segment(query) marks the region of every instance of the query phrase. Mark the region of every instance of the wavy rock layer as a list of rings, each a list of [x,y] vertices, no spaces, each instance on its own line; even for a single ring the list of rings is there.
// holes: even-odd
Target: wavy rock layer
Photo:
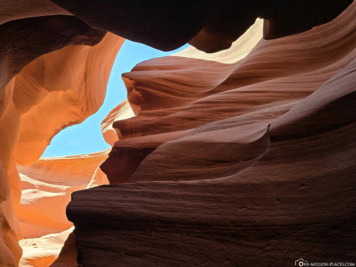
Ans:
[[[17,166],[20,173],[22,192],[21,204],[16,207],[16,212],[24,239],[21,244],[25,252],[20,264],[24,266],[49,266],[57,257],[69,232],[66,231],[72,226],[65,216],[65,208],[70,200],[70,194],[74,191],[101,184],[106,184],[107,180],[98,167],[107,157],[107,152],[96,155],[87,155],[71,158],[44,160],[36,161],[40,156],[54,135],[62,129],[73,124],[79,123],[99,109],[105,97],[105,89],[115,57],[124,39],[108,33],[105,38],[95,47],[81,46],[68,47],[41,57],[25,67],[21,73],[16,77],[19,88],[14,94],[14,101],[18,108],[18,112],[22,112],[20,136],[14,151],[15,160],[20,164],[31,164],[27,166]],[[27,95],[27,101],[23,100],[23,95]],[[49,75],[43,78],[43,72]],[[31,103],[37,103],[30,108]],[[43,113],[48,114],[43,119]]]
[[[69,203],[72,192],[108,183],[106,177],[100,170],[98,166],[107,158],[107,152],[88,155],[58,158],[52,158],[40,160],[28,166],[18,166],[21,179],[22,193],[20,205],[17,207],[16,212],[24,238],[20,243],[23,250],[24,254],[21,260],[21,266],[48,266],[54,262],[63,246],[64,242],[72,231],[72,224],[67,219],[65,215],[66,206]]]
[[[93,166],[83,167],[83,171],[88,173],[89,180],[86,185],[58,184],[53,181],[62,176],[54,177],[59,173],[52,172],[32,163],[37,161],[54,135],[67,126],[78,123],[97,111],[104,99],[106,86],[114,59],[123,41],[120,37],[92,28],[76,17],[59,15],[69,13],[47,1],[32,1],[31,8],[26,9],[27,3],[22,6],[17,0],[3,5],[5,11],[0,13],[1,23],[6,22],[0,25],[0,100],[0,182],[1,186],[0,193],[0,266],[17,266],[22,253],[18,241],[24,237],[40,238],[42,234],[62,232],[72,226],[62,215],[54,215],[55,208],[46,215],[44,222],[36,218],[46,204],[46,200],[57,204],[62,211],[69,200],[70,189],[65,190],[60,186],[66,186],[78,189],[86,188],[90,180]],[[36,258],[32,256],[32,266],[43,266],[40,259],[36,264]],[[16,165],[25,172],[20,176],[27,181],[21,181]],[[26,187],[24,197],[20,202],[22,184]],[[95,168],[106,158],[102,156],[96,162]],[[43,177],[52,174],[52,181]],[[22,222],[19,226],[17,215],[21,217]],[[47,224],[39,231],[43,223]],[[16,9],[18,14],[11,14]],[[30,209],[23,209],[24,205]],[[27,168],[21,166],[31,165]]]
[[[75,192],[67,209],[67,216],[74,223],[80,264],[87,266],[111,266],[119,264],[123,266],[288,266],[301,257],[311,262],[356,261],[355,193],[356,119],[356,36],[355,25],[356,7],[355,2],[336,19],[329,23],[297,35],[270,41],[261,40],[262,26],[259,21],[229,51],[206,55],[191,48],[176,55],[147,61],[140,64],[123,76],[128,90],[128,99],[137,117],[115,122],[113,126],[119,138],[105,163],[101,166],[112,185]],[[110,115],[120,114],[123,104]],[[126,182],[130,184],[113,185]]]
[[[22,195],[20,205],[16,210],[22,229],[25,238],[33,238],[43,236],[47,234],[64,231],[73,226],[67,219],[65,215],[66,206],[69,202],[71,193],[78,190],[87,188],[90,183],[90,186],[106,183],[105,180],[97,179],[98,175],[98,167],[107,157],[107,153],[99,153],[99,154],[59,158],[52,158],[40,160],[28,166],[18,166],[21,179],[22,189]]]
[[[65,267],[75,256],[66,250],[73,247],[75,235],[71,234],[70,223],[58,212],[63,211],[71,192],[107,182],[105,176],[97,167],[106,157],[106,152],[88,156],[37,161],[54,135],[64,128],[82,121],[97,110],[103,102],[106,85],[113,61],[124,39],[111,34],[105,34],[107,30],[128,38],[166,50],[175,48],[189,41],[199,49],[210,52],[228,48],[259,16],[266,19],[263,34],[265,38],[276,38],[303,31],[330,21],[350,4],[353,0],[303,1],[292,0],[286,5],[282,0],[260,1],[182,1],[173,7],[165,1],[122,1],[118,2],[50,0],[8,1],[0,0],[2,8],[0,12],[0,214],[0,266],[17,266],[22,253],[17,240],[25,250],[21,265],[46,266],[52,263],[68,234],[67,246],[62,252],[66,260]],[[257,166],[278,142],[310,136],[300,125],[309,125],[312,133],[324,134],[352,123],[354,114],[348,112],[352,93],[343,87],[337,95],[325,89],[327,79],[331,83],[351,79],[348,71],[338,72],[353,60],[354,34],[352,6],[342,17],[328,25],[296,37],[270,42],[258,42],[262,35],[262,26],[260,21],[228,51],[207,56],[191,48],[177,56],[145,62],[124,77],[129,93],[129,102],[124,102],[110,114],[102,126],[105,139],[110,144],[117,142],[109,159],[103,166],[112,183],[148,181],[148,189],[153,181],[188,181],[198,184],[228,177],[232,179],[231,188],[235,188],[239,175]],[[328,108],[339,110],[341,103],[347,116],[341,121],[339,117],[329,115]],[[130,118],[134,113],[140,117],[111,124],[112,121]],[[150,260],[145,256],[138,261],[146,265]],[[315,91],[324,93],[308,98],[304,98]],[[325,41],[316,43],[315,36]],[[309,104],[317,109],[310,110],[306,108]],[[190,250],[201,244],[197,241]],[[21,199],[21,186],[25,190]],[[346,228],[349,217],[345,216]],[[314,123],[320,119],[325,123]],[[302,99],[309,100],[303,105]],[[84,253],[79,255],[82,262]],[[225,215],[220,218],[226,222]]]

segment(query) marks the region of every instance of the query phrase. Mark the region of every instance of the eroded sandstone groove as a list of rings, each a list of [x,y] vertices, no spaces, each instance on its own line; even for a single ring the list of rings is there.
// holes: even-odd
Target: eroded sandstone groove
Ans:
[[[304,33],[271,41],[262,40],[262,25],[259,21],[227,51],[208,55],[191,48],[176,55],[143,62],[123,76],[128,90],[128,99],[137,117],[116,121],[113,125],[119,137],[108,159],[101,166],[112,184],[74,193],[67,210],[68,218],[75,223],[78,252],[78,263],[88,266],[186,266],[289,266],[302,257],[311,262],[356,261],[355,193],[356,117],[356,59],[355,4],[334,20]]]
[[[302,256],[311,261],[355,261],[355,163],[355,21],[355,3],[351,0],[301,0],[205,1],[181,1],[173,5],[164,1],[81,1],[58,0],[0,1],[0,171],[0,266],[13,266],[25,266],[48,266],[55,260],[65,240],[66,244],[55,266],[75,266],[77,262],[86,266],[178,266],[185,265],[210,266],[287,266]],[[108,150],[89,155],[38,160],[55,134],[65,127],[79,123],[96,111],[103,103],[106,85],[114,59],[124,38],[141,42],[163,50],[174,49],[188,42],[194,46],[173,56],[150,60],[139,64],[130,72],[123,75],[129,98],[115,108],[102,123],[103,137],[113,148],[107,160]],[[76,227],[75,235],[64,212],[72,192],[107,183],[109,178],[111,185],[75,192],[66,213]]]
[[[54,135],[67,126],[79,123],[99,109],[104,99],[106,85],[115,56],[123,41],[121,37],[92,28],[84,22],[62,10],[48,7],[40,11],[33,2],[32,10],[25,10],[12,20],[0,13],[0,18],[6,20],[0,27],[0,126],[0,170],[1,183],[0,203],[1,224],[0,247],[0,266],[17,266],[22,255],[19,240],[31,238],[34,240],[22,242],[23,247],[29,246],[30,251],[25,251],[22,263],[31,266],[48,265],[54,261],[61,247],[54,242],[52,248],[46,240],[58,238],[48,234],[59,234],[58,239],[67,238],[59,233],[70,228],[71,224],[65,217],[65,207],[73,190],[86,188],[99,164],[106,158],[105,154],[96,161],[92,174],[90,165],[81,168],[87,169],[87,181],[80,181],[81,176],[70,172],[71,167],[70,163],[57,173],[52,169],[41,168],[50,165],[42,161],[37,161]],[[78,180],[74,184],[62,182],[60,172],[64,171],[69,168],[67,179]],[[43,251],[37,254],[32,249],[34,243],[42,244],[44,239]],[[20,10],[14,1],[12,8]]]

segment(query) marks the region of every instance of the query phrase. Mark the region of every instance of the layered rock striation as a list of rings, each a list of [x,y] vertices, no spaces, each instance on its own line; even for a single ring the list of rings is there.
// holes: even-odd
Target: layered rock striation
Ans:
[[[106,177],[100,170],[98,166],[107,158],[107,152],[93,154],[59,158],[50,158],[38,160],[30,165],[24,166],[18,165],[17,168],[19,172],[21,180],[22,192],[20,204],[16,208],[17,217],[24,237],[20,242],[23,252],[20,264],[22,266],[49,266],[55,261],[69,235],[73,231],[72,224],[66,217],[66,207],[70,200],[72,192],[103,184],[108,184]]]
[[[355,3],[351,0],[305,1],[258,0],[250,1],[182,1],[173,6],[163,1],[123,1],[117,2],[52,0],[0,1],[0,156],[0,266],[49,266],[55,259],[65,241],[57,266],[76,266],[76,259],[85,266],[110,266],[114,265],[155,266],[196,265],[221,266],[286,266],[302,255],[311,260],[351,260],[355,258],[354,197],[354,150],[355,26]],[[163,50],[174,49],[188,42],[194,46],[176,55],[143,62],[123,76],[128,92],[128,99],[112,111],[102,124],[103,136],[113,147],[109,157],[101,166],[106,175],[98,167],[107,157],[107,150],[91,155],[38,160],[55,134],[65,127],[79,123],[98,110],[104,99],[106,86],[115,57],[125,38],[141,42]],[[112,185],[73,193],[73,200],[67,209],[68,217],[76,226],[75,234],[63,212],[74,191],[108,183],[107,177]],[[196,49],[211,52],[229,49],[208,55]]]
[[[275,40],[262,40],[262,24],[259,20],[229,50],[209,55],[190,48],[173,56],[154,59],[138,64],[131,72],[122,75],[128,90],[128,100],[137,117],[113,122],[118,140],[101,168],[107,175],[111,185],[75,192],[67,209],[67,217],[74,223],[78,250],[78,263],[87,266],[186,266],[289,266],[302,257],[310,262],[354,262],[356,258],[355,194],[355,168],[354,159],[356,155],[355,123],[356,54],[355,3],[334,20],[307,32]],[[113,118],[127,107],[124,103],[109,115]]]
[[[73,124],[79,123],[99,109],[104,99],[106,86],[115,57],[123,41],[121,37],[93,28],[74,16],[68,16],[68,12],[52,4],[40,3],[36,1],[29,9],[17,2],[5,3],[5,15],[1,11],[0,40],[0,148],[0,180],[1,187],[0,196],[0,266],[18,266],[22,252],[18,241],[25,237],[38,238],[48,234],[58,233],[71,227],[64,214],[65,207],[69,200],[70,193],[75,189],[83,189],[87,187],[93,174],[89,174],[90,166],[86,166],[89,178],[86,185],[79,185],[80,176],[68,173],[68,180],[78,180],[73,188],[71,183],[59,185],[60,181],[52,181],[48,178],[60,179],[59,173],[42,171],[27,176],[29,169],[24,165],[28,165],[37,170],[38,165],[32,166],[39,158],[54,135],[64,128]],[[45,261],[35,261],[39,258],[47,258],[40,253],[35,257],[32,252],[30,266],[47,266],[54,261],[56,253],[52,253]],[[95,169],[104,160],[105,156],[96,162]],[[18,169],[25,168],[24,173],[19,175]],[[22,188],[25,193],[20,201]],[[18,14],[11,14],[12,10],[17,10]],[[58,209],[52,207],[55,203]],[[64,191],[63,186],[69,189]],[[47,211],[47,215],[42,214]]]

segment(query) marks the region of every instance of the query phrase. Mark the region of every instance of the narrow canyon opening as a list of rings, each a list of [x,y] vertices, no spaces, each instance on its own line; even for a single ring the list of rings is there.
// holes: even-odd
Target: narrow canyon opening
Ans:
[[[174,6],[161,0],[112,2],[108,1],[32,0],[25,4],[17,0],[10,3],[0,0],[4,10],[0,17],[0,267],[143,266],[285,266],[340,262],[346,266],[356,266],[355,188],[356,127],[356,2],[351,0],[271,1],[181,1]]]
[[[55,135],[39,160],[27,165],[16,165],[20,176],[22,192],[17,214],[23,238],[20,242],[23,253],[20,263],[25,266],[51,265],[58,256],[68,236],[73,230],[72,223],[66,218],[66,207],[70,200],[72,192],[110,183],[99,168],[100,164],[106,159],[111,147],[118,139],[114,130],[105,128],[110,126],[110,113],[117,111],[119,102],[121,120],[130,118],[135,116],[127,101],[127,94],[125,85],[121,77],[123,73],[128,72],[138,64],[144,61],[173,54],[184,49],[187,45],[174,51],[168,52],[163,52],[145,45],[127,40],[123,43],[115,58],[106,88],[99,89],[106,92],[104,102],[97,111],[82,122],[62,129]]]

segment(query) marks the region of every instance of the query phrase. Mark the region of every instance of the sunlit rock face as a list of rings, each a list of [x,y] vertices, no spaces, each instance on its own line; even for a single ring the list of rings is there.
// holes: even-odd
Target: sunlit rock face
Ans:
[[[73,193],[67,212],[68,219],[74,223],[78,250],[78,263],[87,266],[113,266],[119,263],[124,266],[289,266],[302,257],[310,262],[355,261],[356,233],[355,217],[356,129],[356,30],[356,6],[354,3],[335,20],[303,33],[270,41],[262,40],[263,28],[261,21],[257,21],[229,50],[209,55],[190,48],[173,56],[154,59],[138,64],[132,71],[123,75],[128,92],[128,100],[136,117],[123,120],[116,120],[113,125],[118,137],[108,159],[100,166],[112,184]],[[110,119],[128,107],[124,103],[112,112]]]
[[[106,157],[106,152],[94,157],[94,163],[89,163],[87,159],[81,161],[82,167],[78,167],[78,160],[37,161],[55,134],[65,127],[78,123],[97,111],[103,102],[106,86],[114,59],[123,41],[121,37],[93,28],[74,16],[68,16],[68,12],[47,1],[34,1],[30,4],[16,1],[1,1],[2,7],[0,14],[0,49],[1,53],[0,62],[0,186],[0,266],[18,266],[22,252],[18,241],[24,238],[21,245],[26,248],[22,266],[47,266],[53,262],[68,234],[62,231],[68,230],[72,225],[65,217],[65,207],[69,201],[71,192],[94,185],[105,183],[103,175],[97,168]],[[35,250],[37,244],[42,244],[43,251]],[[76,165],[80,172],[71,171]],[[62,177],[67,172],[67,178]],[[54,162],[55,166],[49,168]]]
[[[354,256],[354,178],[354,93],[355,3],[333,21],[353,1],[349,0],[307,1],[256,0],[252,1],[182,1],[174,5],[165,1],[135,1],[0,0],[0,234],[0,266],[48,266],[55,260],[65,242],[56,266],[76,266],[76,260],[87,266],[116,266],[118,262],[123,265],[143,266],[206,265],[284,265],[304,255],[351,260]],[[102,124],[103,137],[114,147],[106,161],[108,150],[89,155],[38,160],[55,134],[64,128],[81,122],[96,111],[103,102],[112,64],[123,41],[123,37],[164,50],[174,49],[188,42],[194,46],[174,56],[151,60],[140,64],[123,78],[128,90],[128,99],[111,112]],[[112,185],[84,191],[73,195],[73,200],[68,209],[68,218],[78,226],[75,233],[64,213],[72,192],[108,183],[107,177]],[[301,34],[271,41],[264,41],[303,32],[321,24],[326,24]],[[106,175],[97,167],[104,161],[102,167]]]
[[[16,207],[16,212],[23,235],[24,239],[20,241],[21,246],[23,250],[23,255],[21,261],[21,266],[48,266],[54,262],[61,250],[65,241],[72,230],[72,224],[66,217],[66,207],[71,198],[71,193],[78,190],[82,190],[87,188],[108,183],[106,177],[98,167],[107,158],[107,152],[93,154],[69,157],[41,159],[27,166],[17,166],[21,178],[22,194],[20,204]]]

